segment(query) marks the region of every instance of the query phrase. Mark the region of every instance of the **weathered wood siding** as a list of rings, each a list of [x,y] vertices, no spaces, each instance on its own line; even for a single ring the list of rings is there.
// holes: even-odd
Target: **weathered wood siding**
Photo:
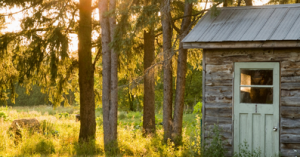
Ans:
[[[209,128],[216,124],[223,130],[221,134],[223,139],[227,142],[225,147],[228,151],[227,155],[230,156],[233,154],[233,125],[232,120],[234,103],[233,105],[233,78],[234,62],[280,62],[281,74],[281,84],[280,88],[281,92],[280,105],[280,151],[282,156],[293,156],[300,155],[300,49],[207,49],[203,51],[206,55],[205,60],[205,70],[206,78],[204,83],[205,93],[205,113],[204,120],[205,138],[208,137]]]

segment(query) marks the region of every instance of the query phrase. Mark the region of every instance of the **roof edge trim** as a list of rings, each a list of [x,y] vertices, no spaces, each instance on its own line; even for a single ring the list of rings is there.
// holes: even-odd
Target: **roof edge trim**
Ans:
[[[253,6],[246,6],[230,7],[219,7],[217,8],[221,10],[234,9],[255,9],[270,8],[281,8],[290,7],[288,8],[296,7],[300,7],[300,3],[296,3],[292,4],[285,4],[269,5]]]
[[[183,48],[186,49],[194,48],[209,49],[223,49],[242,48],[299,48],[300,46],[300,41],[298,40],[296,41],[249,41],[229,42],[183,42]]]

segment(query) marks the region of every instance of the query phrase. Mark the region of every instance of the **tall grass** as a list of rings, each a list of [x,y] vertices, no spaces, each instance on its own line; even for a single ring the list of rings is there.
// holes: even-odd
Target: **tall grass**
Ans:
[[[105,155],[104,151],[103,136],[103,124],[101,109],[96,109],[97,120],[96,137],[95,141],[81,145],[78,144],[78,138],[80,126],[80,123],[75,121],[75,115],[80,112],[77,107],[62,108],[61,107],[53,109],[48,106],[38,106],[34,107],[26,107],[6,108],[0,107],[0,111],[4,112],[7,116],[8,121],[0,117],[0,156],[42,156],[46,155],[51,156],[101,156]],[[184,116],[183,145],[175,148],[174,144],[170,141],[166,144],[162,143],[163,139],[163,130],[160,124],[162,121],[162,115],[157,115],[157,132],[155,136],[143,137],[143,133],[140,127],[135,127],[141,125],[142,114],[135,112],[120,112],[118,115],[123,114],[118,122],[118,142],[119,152],[114,156],[194,156],[199,154],[200,140],[200,124],[198,116],[198,123],[196,120],[196,114],[189,114]],[[14,142],[14,136],[7,130],[13,120],[23,118],[37,118],[41,124],[41,131],[30,134],[26,129],[22,129],[22,139],[17,146]],[[61,113],[68,113],[68,116],[61,116]]]

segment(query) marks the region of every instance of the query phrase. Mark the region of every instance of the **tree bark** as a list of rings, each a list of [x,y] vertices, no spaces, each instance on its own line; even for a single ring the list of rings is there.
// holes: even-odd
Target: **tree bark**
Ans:
[[[240,6],[242,0],[238,0],[238,2],[237,6]]]
[[[80,123],[80,127],[79,142],[87,142],[91,140],[95,139],[96,124],[95,119],[95,111],[94,88],[94,74],[92,61],[91,44],[91,35],[92,31],[91,24],[91,0],[80,0],[79,9],[81,10],[79,11],[80,17],[78,35],[79,42],[78,47],[79,69],[79,77],[80,99],[80,116],[81,118]]]
[[[149,32],[144,31],[144,73],[145,71],[144,80],[144,99],[143,120],[143,130],[145,135],[149,135],[150,134],[155,133],[155,95],[154,88],[155,90],[154,73],[154,69],[148,69],[152,64],[154,60],[155,55],[154,57],[155,47],[154,45],[155,41],[155,37],[154,32],[151,28]]]
[[[223,5],[223,7],[228,7],[228,0],[224,0]]]
[[[171,44],[172,38],[171,17],[169,16],[170,10],[170,0],[162,0],[161,9],[162,16],[161,17],[163,33],[163,38],[164,68],[164,79],[163,77],[164,82],[164,86],[163,107],[163,120],[164,136],[164,140],[166,143],[168,139],[171,139],[172,125],[172,73],[172,58],[171,60],[172,52],[172,42]]]
[[[118,56],[117,51],[116,53],[112,47],[111,52],[111,105],[109,113],[110,126],[112,127],[110,129],[111,133],[111,137],[110,141],[114,143],[114,147],[116,147],[117,141],[117,121],[118,101]],[[116,0],[110,0],[109,9],[109,11],[113,13],[113,15],[109,17],[110,29],[110,36],[112,42],[114,39],[114,34],[116,25],[116,21],[114,13],[115,13],[116,5]]]
[[[178,61],[177,72],[176,93],[175,101],[174,114],[173,126],[172,139],[177,145],[181,143],[182,139],[182,124],[183,118],[184,100],[185,86],[187,67],[187,49],[183,49],[183,45],[181,41],[182,41],[189,31],[189,26],[191,23],[192,5],[193,4],[186,1],[185,4],[184,13],[184,17],[182,21],[181,28],[179,51]]]
[[[111,31],[114,21],[105,15],[108,11],[108,0],[100,0],[99,3],[99,12],[101,29],[102,41],[102,59],[103,68],[102,72],[103,78],[102,87],[103,85],[102,97],[103,119],[104,141],[105,148],[105,152],[111,152],[115,147],[117,136],[117,130],[116,126],[117,122],[117,99],[115,99],[115,93],[117,89],[116,87],[117,85],[115,82],[115,72],[116,74],[115,66],[116,54],[110,49],[109,44],[112,38]],[[114,5],[113,3],[109,5]]]

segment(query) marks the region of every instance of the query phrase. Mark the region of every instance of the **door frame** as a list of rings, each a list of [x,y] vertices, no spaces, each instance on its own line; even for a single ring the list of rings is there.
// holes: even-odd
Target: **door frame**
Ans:
[[[232,124],[233,128],[232,129],[232,147],[233,153],[238,152],[238,150],[236,150],[236,146],[235,130],[235,105],[239,103],[235,103],[237,100],[238,102],[240,98],[240,94],[236,95],[235,96],[235,91],[238,90],[239,92],[239,86],[240,80],[235,82],[236,78],[240,78],[239,74],[237,73],[241,70],[237,70],[239,67],[239,69],[244,68],[236,64],[258,64],[252,68],[254,69],[257,68],[265,69],[264,68],[268,69],[268,67],[260,68],[262,67],[257,67],[257,65],[261,65],[261,63],[267,64],[271,64],[274,63],[274,71],[277,70],[277,73],[278,77],[277,81],[273,81],[273,85],[275,85],[277,82],[277,91],[275,91],[275,87],[274,86],[273,97],[273,103],[275,99],[276,99],[278,103],[277,107],[278,119],[278,141],[277,150],[278,150],[276,154],[280,155],[280,142],[281,144],[280,136],[281,126],[280,119],[281,121],[280,109],[281,103],[280,105],[281,99],[281,66],[280,62],[276,62],[261,61],[257,62],[251,61],[247,62],[233,62],[233,67],[234,71],[233,71],[232,90],[232,95],[233,93],[232,100]],[[251,69],[250,67],[244,67]],[[278,95],[278,97],[275,96]]]

